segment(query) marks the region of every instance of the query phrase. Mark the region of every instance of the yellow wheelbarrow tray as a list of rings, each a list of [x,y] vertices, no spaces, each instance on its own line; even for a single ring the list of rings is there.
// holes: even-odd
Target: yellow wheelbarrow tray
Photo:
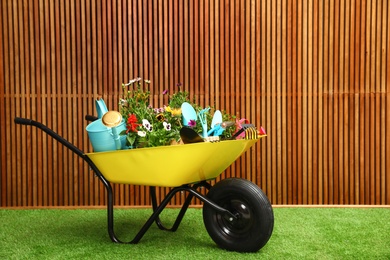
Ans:
[[[212,185],[208,181],[216,178],[239,157],[265,135],[252,139],[231,140],[216,142],[193,143],[189,144],[92,153],[85,153],[42,123],[29,119],[16,117],[13,121],[17,124],[33,126],[42,130],[83,159],[105,187],[107,198],[107,226],[109,236],[112,242],[137,244],[154,222],[160,230],[176,232],[193,198],[197,198],[203,202],[203,222],[208,233],[214,242],[220,247],[227,250],[241,252],[255,252],[261,249],[268,241],[273,231],[274,217],[271,203],[261,189],[255,184],[246,179],[236,178],[229,178],[221,180]],[[111,183],[142,185],[149,186],[152,209],[152,214],[131,241],[123,242],[117,238],[114,229],[114,210],[113,189]],[[185,200],[177,217],[172,226],[168,228],[163,225],[159,217],[171,200],[178,192],[186,194]],[[161,201],[157,201],[156,186],[171,188]],[[207,195],[203,195],[198,189],[203,188],[207,191]],[[87,121],[95,120],[95,117],[86,116]]]
[[[240,140],[229,140],[217,142],[208,142],[180,145],[162,146],[156,147],[93,153],[85,154],[90,158],[107,180],[113,183],[153,186],[175,187],[188,184],[214,179],[219,175],[255,143],[259,139],[251,140],[242,139]]]

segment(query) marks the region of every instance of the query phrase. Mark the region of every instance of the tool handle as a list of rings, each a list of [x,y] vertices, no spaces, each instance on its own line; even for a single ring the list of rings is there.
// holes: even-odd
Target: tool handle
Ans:
[[[86,115],[85,118],[85,120],[93,122],[94,121],[100,119],[98,117],[90,115]]]
[[[15,116],[14,121],[16,124],[27,125],[32,125],[33,120],[24,118],[16,117]]]

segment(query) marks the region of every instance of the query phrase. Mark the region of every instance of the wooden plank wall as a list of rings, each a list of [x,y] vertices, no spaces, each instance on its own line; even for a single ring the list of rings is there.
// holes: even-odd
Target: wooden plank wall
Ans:
[[[121,83],[138,76],[151,80],[152,102],[158,106],[164,103],[159,94],[165,89],[176,90],[179,82],[203,107],[211,104],[266,128],[268,135],[222,174],[221,178],[237,176],[251,180],[260,186],[274,204],[390,204],[390,5],[388,1],[268,0],[209,0],[172,1],[154,0],[143,1],[119,0],[32,0],[2,0],[0,4],[0,69],[1,207],[105,205],[105,195],[103,187],[79,158],[37,129],[13,124],[14,116],[31,118],[44,123],[84,151],[92,151],[85,130],[87,123],[83,118],[85,114],[94,114],[94,99],[102,95],[110,109],[116,109]],[[149,189],[142,187],[115,185],[115,205],[149,205]],[[182,202],[179,194],[171,204]],[[159,194],[165,193],[167,189],[160,189]]]

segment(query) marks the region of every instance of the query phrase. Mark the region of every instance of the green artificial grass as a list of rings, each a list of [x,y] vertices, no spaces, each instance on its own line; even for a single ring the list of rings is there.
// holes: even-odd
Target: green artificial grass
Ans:
[[[60,209],[16,210],[0,209],[0,259],[161,259],[390,259],[390,209],[386,208],[274,208],[275,222],[274,230],[270,240],[259,252],[246,254],[226,251],[218,248],[209,236],[204,226],[201,209],[189,209],[179,229],[175,232],[160,231],[154,223],[139,243],[134,245],[113,243],[108,237],[106,211],[98,209],[86,209],[64,210]],[[115,209],[115,216],[116,231],[119,238],[128,241],[132,239],[151,213],[151,209]],[[166,209],[161,216],[162,221],[168,224],[173,222],[179,209]]]

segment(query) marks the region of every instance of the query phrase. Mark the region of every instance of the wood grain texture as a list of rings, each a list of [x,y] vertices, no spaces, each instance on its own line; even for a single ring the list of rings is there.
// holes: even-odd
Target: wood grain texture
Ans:
[[[180,85],[202,106],[211,105],[266,128],[268,135],[228,168],[217,180],[230,177],[241,177],[253,181],[263,189],[273,204],[335,204],[390,205],[390,15],[390,4],[386,1],[272,0],[197,0],[191,1],[163,0],[89,0],[51,1],[47,0],[21,1],[3,0],[0,4],[0,108],[1,207],[56,206],[100,206],[106,203],[104,188],[81,159],[39,130],[13,124],[13,118],[17,116],[32,118],[45,124],[84,151],[92,151],[86,132],[85,114],[95,114],[94,99],[102,96],[110,109],[117,109],[121,83],[138,76],[152,81],[150,87],[153,105],[160,106],[168,101],[160,93],[166,89],[172,94]],[[149,187],[115,184],[115,205],[150,205]],[[170,203],[177,206],[183,202],[183,195],[179,194]],[[160,200],[170,188],[159,188],[157,194]],[[201,204],[198,199],[193,204]]]

